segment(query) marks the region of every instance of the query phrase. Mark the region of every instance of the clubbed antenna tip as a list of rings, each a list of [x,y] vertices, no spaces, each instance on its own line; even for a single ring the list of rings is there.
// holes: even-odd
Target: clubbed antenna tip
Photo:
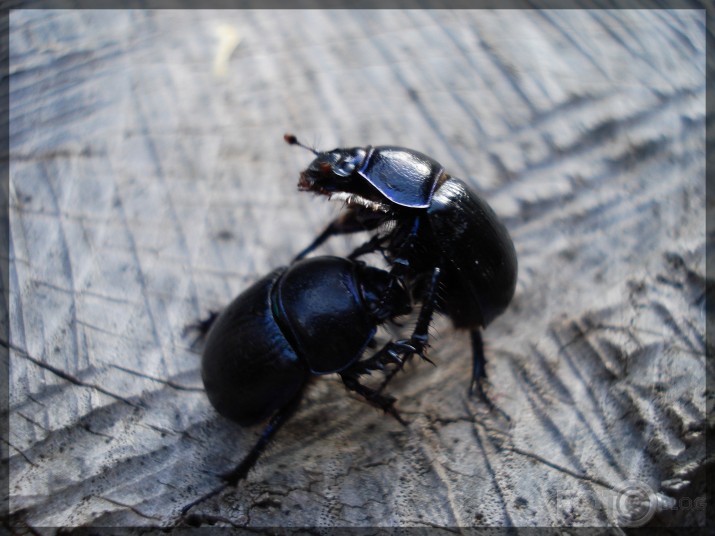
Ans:
[[[293,134],[289,133],[284,134],[284,139],[288,144],[292,145],[296,145],[303,148],[308,150],[317,156],[319,154],[317,150],[305,145],[298,141],[297,137]]]

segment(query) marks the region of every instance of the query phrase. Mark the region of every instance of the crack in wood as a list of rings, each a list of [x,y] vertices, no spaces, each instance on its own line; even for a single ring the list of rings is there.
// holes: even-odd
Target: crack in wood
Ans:
[[[141,408],[145,406],[141,403],[136,403],[128,399],[110,391],[98,385],[83,381],[64,371],[30,355],[25,350],[3,340],[0,340],[0,345],[4,346],[15,351],[20,356],[30,361],[39,367],[50,372],[63,379],[75,385],[95,390],[117,400],[136,408]]]

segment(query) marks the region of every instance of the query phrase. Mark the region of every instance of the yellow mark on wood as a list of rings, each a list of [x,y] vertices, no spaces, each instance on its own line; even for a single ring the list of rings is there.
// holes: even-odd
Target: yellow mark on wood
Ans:
[[[237,47],[241,40],[238,31],[232,26],[225,24],[217,25],[215,32],[218,38],[218,44],[213,64],[213,74],[218,78],[222,78],[226,75],[229,58]]]

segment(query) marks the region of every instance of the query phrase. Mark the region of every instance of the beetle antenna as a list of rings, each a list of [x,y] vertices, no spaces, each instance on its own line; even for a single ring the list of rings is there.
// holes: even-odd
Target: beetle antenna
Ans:
[[[319,153],[317,150],[301,143],[294,134],[286,133],[284,135],[284,139],[288,144],[292,145],[296,145],[300,147],[304,148],[312,152],[313,154],[318,155]]]

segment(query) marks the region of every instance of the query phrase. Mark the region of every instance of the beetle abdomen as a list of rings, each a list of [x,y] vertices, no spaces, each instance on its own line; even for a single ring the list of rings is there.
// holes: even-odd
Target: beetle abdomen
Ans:
[[[456,327],[469,328],[487,325],[505,310],[514,295],[518,269],[515,249],[507,230],[487,203],[459,179],[451,177],[436,190],[428,214],[432,237],[429,241],[437,246],[443,261],[443,287],[446,293],[439,307],[451,317]]]
[[[236,298],[218,317],[208,334],[202,360],[202,377],[209,400],[220,414],[243,425],[249,425],[265,419],[292,398],[306,381],[309,374],[306,366],[302,363],[274,320],[270,300],[271,289],[286,268],[279,268],[257,282]]]

